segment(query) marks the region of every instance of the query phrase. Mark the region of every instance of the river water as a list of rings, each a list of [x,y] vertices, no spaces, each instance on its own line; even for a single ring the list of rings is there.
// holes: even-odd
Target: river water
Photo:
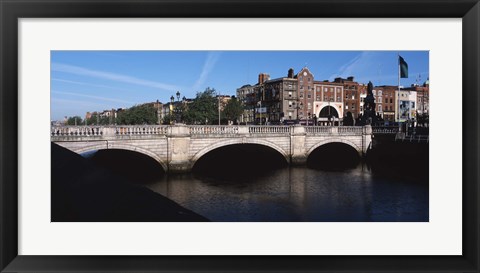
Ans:
[[[166,175],[154,182],[145,185],[152,190],[165,196],[185,207],[213,221],[237,221],[256,222],[261,221],[286,222],[383,222],[387,221],[414,222],[429,220],[429,202],[428,177],[409,176],[409,172],[395,171],[374,171],[362,161],[356,167],[333,171],[302,167],[287,167],[271,170],[252,176],[245,175],[245,170],[240,169],[226,178],[198,174]]]

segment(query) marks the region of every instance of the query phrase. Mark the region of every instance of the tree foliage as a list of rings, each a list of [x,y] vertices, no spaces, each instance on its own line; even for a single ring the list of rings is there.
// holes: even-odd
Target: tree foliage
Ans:
[[[106,116],[101,117],[99,113],[93,113],[90,118],[87,119],[87,124],[90,125],[108,125],[114,122],[110,117],[106,117]],[[113,120],[113,117],[112,118]]]
[[[212,124],[218,120],[218,101],[216,97],[216,93],[215,89],[208,87],[204,92],[198,92],[194,101],[188,105],[188,109],[184,110],[184,120],[189,124]]]
[[[234,96],[228,101],[228,102],[225,107],[223,112],[225,116],[228,120],[236,122],[243,112],[243,106],[241,102]]]
[[[66,124],[69,125],[82,125],[84,121],[83,120],[80,116],[72,116],[74,117],[69,117],[67,120]]]
[[[158,121],[155,107],[151,104],[144,104],[140,105],[137,105],[117,113],[117,117],[116,124],[127,125],[151,124],[157,124]]]

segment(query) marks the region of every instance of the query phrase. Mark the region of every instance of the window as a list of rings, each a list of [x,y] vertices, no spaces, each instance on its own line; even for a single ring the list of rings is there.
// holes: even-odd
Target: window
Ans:
[[[301,84],[300,89],[303,90],[303,85],[302,86]]]
[[[390,98],[390,103],[392,103],[392,98]]]
[[[346,104],[345,109],[348,110],[348,105],[347,106]]]
[[[310,100],[311,96],[311,93],[309,91],[307,96]]]
[[[321,99],[321,98],[318,94],[316,97],[317,102],[318,101],[322,100]]]
[[[382,105],[379,105],[378,108],[378,112],[382,112]]]
[[[388,103],[388,99],[386,97],[385,99],[385,103]]]
[[[341,102],[341,97],[339,96],[337,96],[337,102]]]
[[[352,106],[351,109],[354,110],[355,110],[355,104],[350,105]]]
[[[303,76],[300,76],[299,79],[301,81],[303,81]]]
[[[311,103],[308,103],[308,109],[310,110],[312,107]]]
[[[311,80],[310,76],[309,78],[308,76],[308,82],[312,81]]]
[[[356,99],[355,98],[355,95],[352,95],[352,100]]]

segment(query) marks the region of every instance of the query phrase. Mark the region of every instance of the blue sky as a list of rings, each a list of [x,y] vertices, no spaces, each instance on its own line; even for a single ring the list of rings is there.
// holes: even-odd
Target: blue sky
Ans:
[[[306,65],[314,75],[316,80],[332,80],[336,77],[354,76],[356,81],[363,83],[370,81],[375,85],[398,85],[398,52],[409,65],[409,78],[401,79],[401,85],[408,86],[416,82],[419,75],[423,83],[429,76],[429,51],[247,51],[51,51],[51,120],[61,120],[65,116],[77,115],[84,117],[86,112],[100,111],[108,109],[130,107],[136,104],[155,101],[168,102],[170,97],[180,90],[181,97],[194,98],[196,93],[208,87],[215,88],[220,94],[235,95],[236,89],[246,84],[255,84],[259,73],[268,73],[273,78],[286,76],[289,68],[293,68],[296,73]]]

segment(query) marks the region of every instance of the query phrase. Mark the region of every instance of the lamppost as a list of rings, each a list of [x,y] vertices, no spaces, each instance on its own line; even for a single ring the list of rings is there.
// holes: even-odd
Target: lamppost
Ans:
[[[179,91],[177,91],[176,94],[177,99],[177,103],[175,109],[175,115],[176,113],[175,117],[176,123],[181,122],[179,115],[180,114],[179,111],[181,109],[178,109],[180,96],[181,95]]]
[[[160,108],[159,103],[160,105],[158,98],[156,102],[157,114],[157,119],[158,125],[161,125],[161,115]]]
[[[171,102],[170,109],[170,123],[172,122],[171,119],[172,121],[173,111],[174,102],[174,98],[173,94],[170,98],[170,104]]]
[[[218,123],[219,127],[221,124],[221,120],[220,122],[221,116],[221,105],[220,107],[221,102],[220,93],[218,95]]]

